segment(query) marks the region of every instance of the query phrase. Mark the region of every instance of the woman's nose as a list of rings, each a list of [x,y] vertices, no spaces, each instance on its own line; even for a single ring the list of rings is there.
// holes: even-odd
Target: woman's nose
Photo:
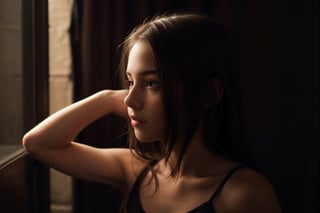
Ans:
[[[143,105],[141,93],[140,95],[139,92],[137,88],[133,87],[131,88],[130,88],[128,93],[124,100],[124,101],[127,106],[132,108],[136,110],[141,109]]]

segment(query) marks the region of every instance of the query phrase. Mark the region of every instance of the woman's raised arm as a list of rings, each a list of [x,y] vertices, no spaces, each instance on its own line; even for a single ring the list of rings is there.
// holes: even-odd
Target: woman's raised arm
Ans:
[[[67,174],[92,181],[104,182],[116,185],[122,185],[126,177],[126,168],[124,168],[131,155],[129,150],[121,149],[100,149],[77,143],[73,141],[79,132],[93,121],[101,117],[110,113],[125,117],[127,113],[126,107],[123,100],[128,92],[125,90],[104,90],[64,108],[48,117],[24,135],[22,143],[28,153],[34,158]]]

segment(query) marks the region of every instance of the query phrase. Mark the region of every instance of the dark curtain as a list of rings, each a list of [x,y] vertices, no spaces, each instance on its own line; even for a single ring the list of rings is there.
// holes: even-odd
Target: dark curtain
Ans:
[[[318,38],[317,18],[318,8],[316,0],[279,1],[231,0],[140,0],[133,1],[122,0],[75,0],[74,4],[72,28],[71,27],[74,64],[74,99],[78,100],[105,88],[119,88],[116,72],[120,53],[117,48],[131,29],[146,18],[165,11],[189,9],[196,10],[213,17],[232,32],[234,53],[234,66],[241,72],[235,73],[235,80],[241,83],[235,86],[243,92],[243,106],[245,123],[242,130],[245,134],[259,169],[267,175],[274,185],[285,212],[316,212],[316,198],[318,185],[318,132],[318,94],[316,89],[318,84],[318,54],[317,50]],[[121,196],[119,191],[109,186],[87,182],[80,180],[74,180],[74,213],[118,212],[119,201]],[[123,125],[125,121],[112,116],[106,116],[93,123],[78,136],[78,141],[100,147],[114,147],[125,146],[125,139]]]

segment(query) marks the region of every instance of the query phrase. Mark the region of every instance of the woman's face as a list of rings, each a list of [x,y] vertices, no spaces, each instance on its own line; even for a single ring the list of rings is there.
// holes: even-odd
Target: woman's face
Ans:
[[[160,85],[158,72],[156,69],[156,64],[154,55],[151,46],[147,41],[139,40],[133,46],[129,54],[126,73],[128,81],[128,94],[124,101],[127,106],[128,114],[129,115],[134,132],[137,139],[142,142],[151,142],[163,140],[165,136],[166,122],[166,117],[164,111],[163,103],[161,95],[161,85]]]

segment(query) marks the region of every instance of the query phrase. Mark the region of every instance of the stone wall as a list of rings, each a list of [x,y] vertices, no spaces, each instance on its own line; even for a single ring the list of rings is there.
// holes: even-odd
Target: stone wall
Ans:
[[[72,79],[72,63],[70,42],[69,35],[69,31],[71,15],[71,8],[72,0],[49,0],[49,72],[50,80],[49,78],[50,86],[50,114],[72,103],[73,86]],[[71,212],[72,194],[72,178],[53,169],[50,170],[51,186],[51,204],[52,213],[64,213]]]

